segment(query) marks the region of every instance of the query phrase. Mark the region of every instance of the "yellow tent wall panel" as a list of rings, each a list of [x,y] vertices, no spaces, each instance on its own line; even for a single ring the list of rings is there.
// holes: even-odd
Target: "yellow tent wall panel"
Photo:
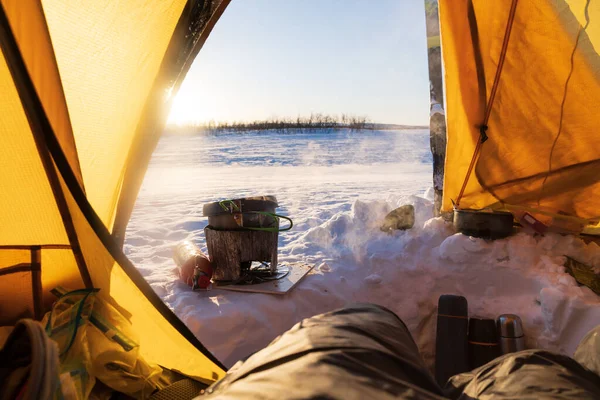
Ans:
[[[43,5],[69,110],[86,191],[89,201],[106,226],[111,230],[125,167],[130,148],[141,114],[186,1],[182,0],[170,0],[84,1],[44,0]]]
[[[207,381],[213,381],[223,376],[224,371],[200,352],[172,326],[132,281],[131,277],[125,273],[122,266],[115,260],[95,233],[69,192],[63,181],[62,186],[65,192],[68,205],[77,234],[81,239],[81,248],[87,265],[94,267],[89,269],[94,287],[102,288],[98,295],[125,313],[139,337],[140,352],[147,360],[152,361],[169,368],[183,371],[187,374],[205,379]],[[156,300],[161,301],[155,294]]]
[[[600,3],[581,0],[566,1],[518,1],[505,61],[488,125],[489,140],[483,144],[481,152],[460,204],[462,208],[504,207],[518,206],[546,211],[552,214],[564,214],[593,222],[599,218],[600,176],[600,135],[597,130],[600,125],[600,59],[597,46],[600,41]],[[450,210],[459,193],[478,138],[486,103],[489,99],[505,34],[511,1],[458,1],[440,0],[440,18],[446,82],[448,138],[443,209]]]
[[[69,116],[65,101],[61,80],[55,60],[54,51],[50,39],[42,7],[39,1],[1,0],[1,2],[11,24],[11,28],[19,45],[23,57],[27,66],[29,75],[35,84],[46,113],[57,137],[60,142],[71,167],[81,185],[82,179]]]
[[[0,148],[2,152],[0,159],[0,170],[3,171],[0,181],[0,244],[9,245],[69,244],[69,242],[49,183],[34,140],[18,94],[7,66],[4,56],[0,52],[0,107],[2,114],[0,121]]]
[[[32,281],[32,276],[30,272],[25,271],[21,271],[5,275],[0,276],[0,326],[7,324],[9,325],[14,318],[28,317],[32,318],[33,303],[33,299],[31,295]]]
[[[0,254],[0,274],[2,269],[18,264],[23,263],[29,262],[30,258],[30,252],[26,249],[12,249],[1,249]]]
[[[75,258],[71,249],[43,248],[41,251],[42,279],[43,299],[46,310],[56,298],[52,295],[48,292],[59,285],[67,288],[81,288],[85,287]],[[56,266],[53,268],[44,268],[47,266]]]
[[[157,109],[163,114],[175,78],[182,78],[187,65],[178,58],[185,44],[186,57],[196,52],[228,2],[215,0],[199,3],[182,0],[162,1],[69,2],[62,0],[33,1],[0,0],[0,107],[2,114],[0,121],[0,169],[0,306],[3,323],[39,313],[42,301],[47,307],[52,300],[49,290],[59,285],[70,288],[97,287],[101,297],[112,304],[126,316],[139,336],[140,352],[147,360],[201,378],[209,383],[225,374],[219,363],[160,299],[122,252],[111,233],[125,172],[132,161],[132,143],[143,140],[143,133],[138,128],[142,121],[164,122],[162,118],[148,118],[147,113]],[[196,23],[193,37],[187,24]],[[139,175],[147,167],[138,163]],[[162,126],[151,126],[155,130],[161,131]]]

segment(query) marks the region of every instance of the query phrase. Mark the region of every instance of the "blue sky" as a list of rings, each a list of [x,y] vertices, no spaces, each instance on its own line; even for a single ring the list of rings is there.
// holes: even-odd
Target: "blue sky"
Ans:
[[[367,116],[374,122],[408,124],[428,124],[429,106],[429,89],[423,0],[233,0],[217,24],[190,70],[175,100],[169,121],[173,123],[203,122],[212,119],[219,121],[244,121],[276,117],[293,117],[319,112],[338,115],[342,113]]]

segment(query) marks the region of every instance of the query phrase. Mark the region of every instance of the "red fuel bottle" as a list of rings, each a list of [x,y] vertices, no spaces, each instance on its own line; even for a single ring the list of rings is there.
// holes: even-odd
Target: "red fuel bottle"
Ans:
[[[193,290],[198,289],[206,289],[210,284],[213,271],[210,261],[206,255],[201,251],[199,247],[189,241],[184,241],[176,246],[174,250],[173,258],[178,268],[180,279],[187,284],[192,287]]]

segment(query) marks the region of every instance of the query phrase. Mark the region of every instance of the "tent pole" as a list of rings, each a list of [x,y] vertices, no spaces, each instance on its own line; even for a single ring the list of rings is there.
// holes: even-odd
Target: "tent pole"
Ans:
[[[438,6],[438,0],[424,0],[425,5],[429,71],[430,87],[430,144],[433,157],[434,216],[441,216],[440,212],[442,204],[443,191],[444,169],[446,146],[446,123],[445,118],[441,51],[439,21]]]
[[[43,304],[42,302],[43,292],[41,277],[41,246],[31,246],[30,251],[31,265],[32,290],[34,313],[34,318],[39,321],[43,318]]]

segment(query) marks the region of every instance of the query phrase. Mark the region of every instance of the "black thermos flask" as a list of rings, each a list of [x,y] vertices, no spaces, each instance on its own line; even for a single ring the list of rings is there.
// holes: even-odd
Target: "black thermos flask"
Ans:
[[[502,354],[498,339],[496,323],[495,319],[469,318],[469,334],[468,338],[469,360],[470,369],[474,369],[483,365],[494,359]]]
[[[439,297],[436,339],[436,351],[435,374],[438,384],[443,387],[449,378],[456,374],[468,371],[467,349],[468,309],[467,301],[463,296],[449,295],[443,295]]]

